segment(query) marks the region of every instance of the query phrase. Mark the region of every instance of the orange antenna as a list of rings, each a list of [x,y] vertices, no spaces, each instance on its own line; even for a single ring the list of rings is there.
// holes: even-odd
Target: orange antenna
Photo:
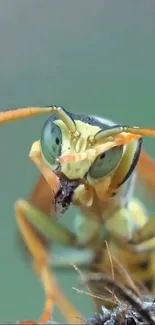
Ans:
[[[0,112],[0,124],[5,123],[9,121],[17,120],[23,118],[29,117],[35,115],[47,113],[51,113],[52,112],[57,111],[58,108],[56,106],[53,106],[49,107],[29,107],[13,109],[5,111]]]
[[[56,106],[48,106],[46,107],[36,107],[18,108],[14,109],[0,112],[0,124],[6,123],[6,122],[15,120],[28,117],[39,114],[50,113],[55,113],[64,123],[72,134],[74,134],[76,131],[76,126],[74,122],[70,117],[64,110],[62,107]]]

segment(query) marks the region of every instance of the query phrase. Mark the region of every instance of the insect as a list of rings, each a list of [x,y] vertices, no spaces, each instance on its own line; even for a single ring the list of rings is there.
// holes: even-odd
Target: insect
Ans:
[[[50,240],[56,240],[63,244],[80,250],[84,252],[92,252],[85,260],[85,267],[90,271],[102,273],[109,273],[109,258],[105,244],[107,240],[111,254],[116,257],[128,271],[135,283],[148,285],[153,293],[155,289],[154,265],[155,243],[154,234],[155,218],[148,216],[142,203],[134,197],[135,181],[137,171],[145,183],[154,194],[155,186],[154,176],[155,172],[155,166],[153,160],[141,149],[143,136],[155,136],[155,129],[151,128],[132,127],[116,124],[104,119],[70,113],[57,106],[47,107],[31,107],[7,111],[0,113],[0,124],[34,115],[46,113],[51,114],[42,129],[40,139],[34,142],[31,148],[29,156],[40,172],[40,177],[29,200],[18,200],[15,204],[15,210],[18,226],[30,253],[33,259],[33,265],[37,273],[41,278],[45,292],[46,299],[43,313],[39,321],[44,323],[50,318],[54,301],[59,305],[69,324],[74,323],[76,316],[80,319],[80,315],[63,294],[58,286],[49,266],[49,255],[45,244],[44,237]],[[75,234],[58,223],[57,218],[66,211],[71,203],[77,208],[81,216],[80,224]],[[128,280],[125,275],[120,272],[118,265],[114,262],[114,270],[116,278],[128,286]],[[99,309],[101,304],[96,303]],[[91,287],[94,292],[95,287]]]

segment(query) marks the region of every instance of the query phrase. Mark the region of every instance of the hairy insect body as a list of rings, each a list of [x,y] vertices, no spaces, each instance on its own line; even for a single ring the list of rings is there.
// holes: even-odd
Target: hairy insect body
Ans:
[[[108,309],[103,305],[100,309],[100,311],[96,313],[93,317],[88,319],[85,324],[88,325],[155,325],[155,306],[154,297],[150,294],[145,295],[141,292],[134,292],[130,289],[126,288],[121,282],[118,282],[111,278],[104,275],[99,276],[97,275],[93,275],[89,277],[89,281],[94,282],[99,285],[101,282],[105,284],[108,289],[112,289],[115,294],[115,304],[112,310]]]
[[[133,305],[130,305],[129,302],[120,301],[118,306],[113,309],[113,311],[112,311],[108,309],[103,306],[100,308],[100,312],[96,313],[90,318],[86,321],[85,325],[155,325],[155,305],[153,297],[148,297],[142,296],[140,299],[140,305],[138,310],[135,308],[134,303],[134,297],[133,300]],[[148,319],[144,317],[143,313],[144,309],[148,318]],[[142,312],[140,308],[141,307],[143,308]]]

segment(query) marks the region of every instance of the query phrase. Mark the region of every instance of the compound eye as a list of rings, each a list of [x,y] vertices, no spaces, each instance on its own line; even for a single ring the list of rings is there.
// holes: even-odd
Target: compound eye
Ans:
[[[93,178],[100,178],[109,175],[118,165],[122,157],[123,151],[123,146],[116,147],[112,148],[103,153],[98,156],[92,165],[89,170],[89,175]]]
[[[62,132],[60,128],[52,121],[49,118],[45,124],[42,130],[41,135],[41,149],[44,157],[47,162],[51,165],[56,165],[56,159],[61,155],[62,141]]]

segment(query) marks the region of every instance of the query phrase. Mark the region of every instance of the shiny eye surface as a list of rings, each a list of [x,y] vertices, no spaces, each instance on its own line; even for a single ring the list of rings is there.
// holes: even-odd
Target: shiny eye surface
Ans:
[[[120,161],[123,153],[123,146],[119,146],[121,147],[115,147],[110,149],[103,153],[98,156],[92,165],[89,170],[89,175],[93,178],[100,178],[105,176],[109,174],[116,168]]]
[[[62,134],[61,130],[54,122],[49,119],[45,124],[42,130],[41,137],[41,149],[44,157],[50,165],[54,165],[56,161],[57,158],[61,155],[62,139]]]

